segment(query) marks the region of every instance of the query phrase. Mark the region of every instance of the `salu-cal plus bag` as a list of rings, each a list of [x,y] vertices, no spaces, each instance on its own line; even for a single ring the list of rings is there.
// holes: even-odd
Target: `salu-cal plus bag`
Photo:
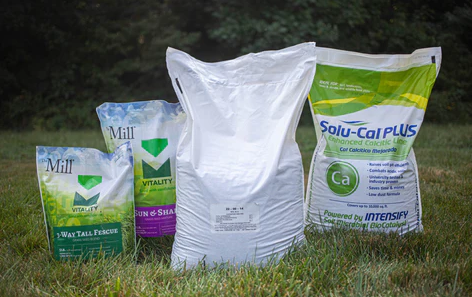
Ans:
[[[124,251],[135,247],[135,236],[133,186],[133,158],[131,144],[127,142],[116,149],[114,153],[108,154],[89,148],[38,146],[36,150],[37,171],[45,219],[49,247],[56,260],[94,257],[101,253],[105,256],[116,255]]]
[[[341,227],[373,231],[396,232],[403,234],[409,231],[422,230],[420,193],[417,166],[412,146],[421,126],[430,94],[440,68],[441,58],[441,48],[419,49],[408,55],[371,55],[317,47],[317,70],[309,96],[318,142],[312,159],[307,192],[307,223],[318,229]]]

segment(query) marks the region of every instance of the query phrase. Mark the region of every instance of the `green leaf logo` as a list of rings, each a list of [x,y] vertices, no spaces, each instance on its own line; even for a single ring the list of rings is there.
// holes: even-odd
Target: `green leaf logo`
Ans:
[[[74,206],[87,206],[85,207],[91,206],[97,204],[100,194],[101,193],[99,193],[88,199],[86,199],[78,193],[76,192],[75,194],[73,207]]]
[[[84,187],[85,189],[89,190],[96,186],[102,182],[102,176],[90,175],[78,175],[78,183]]]
[[[153,156],[156,157],[168,146],[168,139],[156,138],[157,139],[142,140],[142,145],[143,149],[144,149]]]
[[[157,169],[153,168],[152,166],[143,160],[142,159],[143,176],[145,179],[167,177],[171,176],[171,168],[170,159],[168,159]],[[150,154],[155,157],[162,153],[162,152],[168,145],[168,139],[162,138],[155,138],[157,139],[142,140],[142,148]]]
[[[83,187],[88,190],[89,190],[102,183],[102,176],[94,175],[78,175],[78,183]],[[88,199],[86,199],[81,195],[77,192],[76,192],[74,197],[74,201],[73,206],[91,206],[97,204],[97,202],[100,196],[100,193],[99,193]]]

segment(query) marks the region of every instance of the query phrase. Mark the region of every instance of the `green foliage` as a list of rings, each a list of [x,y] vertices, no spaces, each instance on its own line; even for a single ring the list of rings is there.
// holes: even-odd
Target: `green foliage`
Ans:
[[[369,0],[349,2],[338,0],[258,1],[244,1],[229,0],[218,6],[213,15],[219,20],[210,32],[212,37],[233,47],[241,49],[241,53],[284,47],[306,41],[316,41],[319,45],[369,53],[408,52],[420,47],[435,45],[434,28],[428,18],[429,9],[424,9],[423,5],[411,5],[407,2],[380,0]]]
[[[213,16],[218,20],[210,30],[210,36],[229,48],[239,49],[239,54],[264,50],[281,48],[306,41],[316,41],[318,46],[322,46],[368,53],[409,53],[418,48],[437,46],[441,46],[443,51],[442,68],[432,95],[426,116],[426,120],[437,122],[460,121],[470,121],[472,117],[471,82],[467,78],[472,76],[472,39],[470,35],[472,20],[472,7],[470,3],[464,5],[460,1],[444,2],[368,0],[349,2],[337,0],[260,1],[238,0],[228,0],[216,6]],[[309,119],[302,118],[302,123],[309,123]]]
[[[0,83],[0,94],[3,98],[0,104],[4,116],[0,119],[0,127],[13,129],[18,128],[53,129],[94,127],[96,122],[95,107],[106,101],[124,101],[160,98],[175,100],[171,86],[166,74],[165,57],[166,48],[170,45],[176,46],[186,50],[199,39],[199,33],[185,33],[176,28],[179,19],[171,13],[166,2],[141,0],[137,1],[126,0],[119,1],[36,1],[7,4],[5,8],[1,26],[2,35],[11,37],[0,45],[0,52],[3,56],[4,79]]]
[[[470,296],[472,292],[472,234],[470,214],[472,210],[472,185],[469,180],[472,173],[472,125],[439,125],[425,124],[421,129],[414,147],[419,165],[420,185],[422,192],[424,232],[408,234],[404,236],[343,230],[324,232],[306,232],[307,238],[306,244],[293,249],[279,264],[274,263],[263,268],[250,266],[208,269],[201,267],[180,272],[170,269],[170,255],[173,237],[142,239],[136,250],[115,258],[99,258],[91,260],[61,262],[53,259],[48,250],[43,213],[35,170],[35,145],[44,144],[59,146],[72,145],[105,149],[99,129],[89,132],[0,132],[0,261],[0,296],[258,296]],[[297,130],[297,138],[302,154],[306,173],[316,142],[313,128],[302,127]]]
[[[316,41],[317,45],[368,53],[409,53],[420,47],[441,46],[443,50],[442,67],[425,119],[433,122],[470,121],[472,117],[472,83],[468,78],[472,76],[472,39],[470,34],[472,21],[472,1],[368,0],[353,1],[331,0],[261,1],[243,0],[168,1],[134,0],[113,1],[109,0],[31,1],[9,1],[0,5],[0,34],[5,37],[0,44],[0,108],[3,112],[0,122],[0,129],[28,129],[51,130],[89,128],[97,123],[94,108],[105,101],[130,101],[154,99],[176,100],[165,66],[165,52],[168,45],[187,51],[201,59],[211,61],[233,58],[245,53],[271,49],[278,49],[306,41]],[[302,119],[303,123],[311,123],[309,119]]]
[[[441,23],[437,30],[437,42],[442,46],[443,52],[443,61],[435,90],[430,101],[431,106],[426,114],[426,119],[430,121],[439,122],[453,121],[466,122],[470,122],[472,115],[472,81],[466,78],[472,77],[472,38],[469,36],[472,29],[472,2],[467,5],[455,7],[452,10],[445,13]]]

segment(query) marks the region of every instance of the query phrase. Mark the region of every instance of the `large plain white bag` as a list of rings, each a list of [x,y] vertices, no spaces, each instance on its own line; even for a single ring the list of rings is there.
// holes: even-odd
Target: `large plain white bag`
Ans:
[[[293,244],[304,240],[303,227],[303,172],[301,156],[294,136],[301,112],[315,73],[316,62],[315,43],[306,43],[279,50],[246,55],[233,60],[214,63],[204,63],[179,50],[167,48],[167,67],[176,93],[188,117],[177,150],[177,220],[175,240],[172,252],[172,266],[176,268],[192,267],[198,264],[212,266],[222,263],[237,265],[246,262],[260,264],[278,260]]]

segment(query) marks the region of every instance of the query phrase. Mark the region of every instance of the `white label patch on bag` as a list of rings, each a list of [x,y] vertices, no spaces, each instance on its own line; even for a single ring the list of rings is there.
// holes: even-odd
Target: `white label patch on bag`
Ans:
[[[212,204],[210,207],[210,211],[212,226],[212,233],[230,233],[253,232],[259,231],[259,206],[255,204],[236,205],[234,204]]]

